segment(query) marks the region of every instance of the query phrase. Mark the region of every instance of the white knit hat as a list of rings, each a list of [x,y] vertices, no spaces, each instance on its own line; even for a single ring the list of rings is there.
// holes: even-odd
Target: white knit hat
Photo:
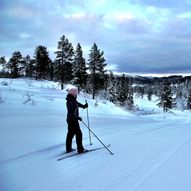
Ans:
[[[74,96],[75,97],[77,97],[78,93],[78,89],[76,88],[72,88],[68,90],[68,93]]]

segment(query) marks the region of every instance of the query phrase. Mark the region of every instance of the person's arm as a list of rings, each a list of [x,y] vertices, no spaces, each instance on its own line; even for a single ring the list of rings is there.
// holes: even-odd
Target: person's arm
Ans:
[[[85,104],[84,105],[78,102],[76,103],[78,103],[78,107],[83,108],[83,109],[88,108],[88,104],[87,103]]]

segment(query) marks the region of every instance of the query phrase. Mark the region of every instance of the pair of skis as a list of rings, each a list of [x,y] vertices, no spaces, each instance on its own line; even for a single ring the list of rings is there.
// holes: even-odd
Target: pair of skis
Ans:
[[[64,154],[62,157],[57,159],[57,161],[59,161],[69,158],[79,155],[80,155],[94,151],[95,151],[105,148],[104,146],[102,147],[95,148],[93,149],[85,150],[84,152],[80,153],[73,152]],[[106,146],[109,147],[110,147],[110,143],[109,145]]]

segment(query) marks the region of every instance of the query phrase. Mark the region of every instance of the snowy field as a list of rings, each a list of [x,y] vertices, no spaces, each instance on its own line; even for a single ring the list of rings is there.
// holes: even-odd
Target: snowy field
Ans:
[[[186,111],[182,112],[178,111],[174,111],[169,114],[165,114],[157,107],[155,101],[149,102],[145,99],[135,98],[135,103],[140,107],[140,112],[135,114],[126,112],[110,103],[98,100],[97,104],[89,97],[83,94],[79,95],[78,100],[84,104],[86,98],[89,104],[90,125],[93,132],[106,144],[111,144],[110,148],[114,155],[112,155],[105,149],[100,150],[80,155],[60,161],[56,161],[65,150],[65,138],[67,133],[65,98],[67,94],[66,89],[61,91],[58,83],[43,81],[33,81],[22,79],[0,79],[0,191],[191,191],[191,125],[191,112]],[[92,136],[93,145],[90,146],[89,142],[88,129],[81,123],[84,147],[88,149],[100,147],[101,143],[96,138]],[[86,110],[80,110],[81,117],[87,122]],[[75,140],[72,147],[76,147]],[[8,84],[2,83],[4,80]]]

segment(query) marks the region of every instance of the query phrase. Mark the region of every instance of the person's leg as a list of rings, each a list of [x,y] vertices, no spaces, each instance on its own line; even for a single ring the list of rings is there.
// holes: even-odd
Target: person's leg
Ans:
[[[83,137],[79,124],[78,120],[76,126],[76,127],[75,131],[76,129],[75,135],[76,133],[76,139],[77,149],[79,153],[80,153],[84,151],[84,146],[83,148],[82,139]]]
[[[72,140],[74,136],[75,132],[75,130],[74,132],[75,127],[73,123],[73,122],[68,120],[67,122],[68,124],[68,131],[66,139],[66,152],[71,152],[72,150]]]

